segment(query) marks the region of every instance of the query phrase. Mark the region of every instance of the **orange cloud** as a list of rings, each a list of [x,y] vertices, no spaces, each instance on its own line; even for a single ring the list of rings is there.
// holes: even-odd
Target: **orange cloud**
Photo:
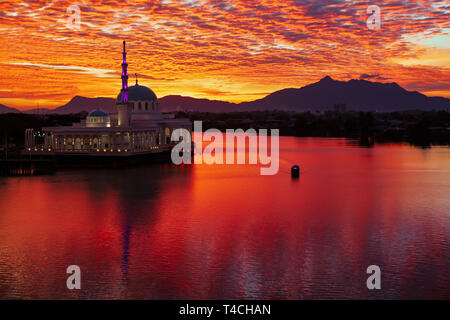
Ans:
[[[116,97],[120,87],[121,40],[128,40],[130,74],[138,73],[142,84],[152,87],[158,96],[177,94],[236,102],[260,98],[270,92],[288,87],[300,87],[328,75],[340,80],[376,75],[380,79],[398,83],[408,89],[450,97],[450,69],[448,57],[450,10],[446,1],[381,1],[381,30],[369,30],[366,25],[368,1],[337,0],[329,1],[307,0],[220,0],[108,1],[14,1],[0,2],[0,27],[2,76],[0,80],[0,103],[23,109],[35,107],[38,102],[43,107],[54,107],[64,104],[75,95]],[[75,30],[68,25],[67,7],[78,4],[80,8],[80,30]]]

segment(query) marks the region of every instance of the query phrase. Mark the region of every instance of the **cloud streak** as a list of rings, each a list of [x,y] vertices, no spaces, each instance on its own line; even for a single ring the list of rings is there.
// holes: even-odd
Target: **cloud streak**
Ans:
[[[232,101],[253,100],[256,92],[265,93],[288,87],[300,87],[328,75],[336,79],[361,78],[380,81],[394,81],[407,88],[427,92],[439,92],[450,97],[450,73],[448,55],[450,8],[446,1],[380,1],[382,20],[382,30],[368,30],[366,26],[367,15],[366,10],[372,1],[334,0],[328,1],[306,0],[196,0],[78,1],[81,11],[81,31],[75,31],[67,27],[67,8],[77,1],[14,1],[0,2],[0,35],[4,77],[0,81],[0,90],[12,89],[16,92],[34,92],[43,105],[56,106],[61,103],[52,96],[45,98],[45,91],[52,92],[58,87],[68,100],[75,94],[90,96],[116,96],[120,85],[120,77],[114,78],[120,71],[121,40],[128,40],[130,74],[138,73],[142,84],[152,87],[158,95],[177,94]],[[20,107],[19,102],[34,106],[33,94],[28,94],[21,101],[0,97],[0,103]]]

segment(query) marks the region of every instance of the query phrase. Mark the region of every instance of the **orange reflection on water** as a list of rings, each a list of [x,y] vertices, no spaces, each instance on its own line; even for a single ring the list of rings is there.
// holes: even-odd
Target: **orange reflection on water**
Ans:
[[[259,166],[205,165],[179,167],[157,166],[113,170],[107,169],[61,171],[54,176],[4,179],[0,180],[0,297],[45,298],[205,298],[448,298],[450,283],[445,273],[449,266],[450,246],[449,201],[450,153],[447,148],[418,149],[405,145],[378,145],[373,148],[360,148],[343,139],[304,139],[281,137],[280,172],[277,176],[259,176]],[[378,264],[382,269],[384,291],[370,293],[365,286],[367,265]],[[82,268],[82,291],[70,292],[65,288],[65,268],[73,263]],[[302,174],[299,180],[292,180],[289,174],[290,166],[295,163],[301,165]]]

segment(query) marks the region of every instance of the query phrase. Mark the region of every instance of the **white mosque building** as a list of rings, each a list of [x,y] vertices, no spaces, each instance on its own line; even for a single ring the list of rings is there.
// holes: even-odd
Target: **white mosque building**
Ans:
[[[174,114],[162,114],[157,97],[153,91],[149,88],[138,84],[137,79],[135,85],[128,87],[128,74],[127,69],[125,40],[123,46],[122,81],[122,88],[117,98],[116,105],[116,113],[108,114],[100,110],[94,110],[90,112],[86,119],[71,126],[45,127],[39,135],[43,136],[41,143],[37,145],[36,132],[32,129],[27,129],[25,135],[26,152],[32,154],[77,155],[111,157],[125,157],[137,155],[156,154],[170,151],[174,144],[171,140],[171,134],[175,129],[182,128],[192,131],[192,122],[187,119],[175,119]]]

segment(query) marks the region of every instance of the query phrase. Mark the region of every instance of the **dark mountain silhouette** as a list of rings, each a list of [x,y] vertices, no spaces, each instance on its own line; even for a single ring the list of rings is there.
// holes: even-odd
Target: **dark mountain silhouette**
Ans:
[[[239,104],[215,100],[201,99],[194,98],[177,95],[171,95],[163,97],[159,100],[161,107],[164,112],[181,111],[221,112],[226,112],[243,110],[242,109]]]
[[[279,109],[300,111],[305,110],[318,111],[331,110],[335,104],[346,104],[347,110],[364,111],[395,111],[419,109],[421,110],[444,109],[450,109],[450,99],[437,97],[428,97],[416,91],[411,92],[404,89],[396,83],[382,83],[363,80],[337,81],[328,76],[317,82],[298,89],[286,89],[275,92],[262,99],[240,104],[244,109],[259,110],[264,109],[268,110],[273,109]]]
[[[56,113],[55,109],[43,108],[38,108],[34,109],[30,109],[25,111],[22,111],[22,113],[29,114],[40,115]]]
[[[0,104],[0,114],[5,113],[19,113],[21,112],[17,109],[8,107],[4,105]]]
[[[163,112],[182,111],[202,111],[223,112],[241,110],[237,104],[222,101],[203,99],[198,99],[189,97],[185,97],[177,95],[170,95],[159,99],[159,102]],[[88,98],[79,96],[75,96],[70,102],[63,106],[53,109],[34,109],[26,111],[25,113],[32,114],[59,114],[78,113],[84,111],[89,112],[96,109],[102,110],[108,113],[116,112],[115,105],[116,100],[112,98]]]
[[[96,98],[88,98],[80,96],[76,96],[69,102],[63,106],[57,108],[51,113],[62,114],[75,113],[79,113],[85,111],[89,112],[98,109],[100,109],[105,112],[109,113],[116,112],[115,105],[115,99],[111,98],[100,97]]]
[[[347,110],[362,111],[377,111],[381,112],[388,111],[417,110],[450,110],[450,99],[439,97],[428,97],[416,91],[407,91],[396,83],[383,83],[360,80],[338,81],[327,76],[319,81],[301,88],[290,88],[277,91],[261,99],[249,102],[244,102],[239,104],[215,100],[202,99],[173,95],[162,97],[159,101],[163,111],[167,112],[180,110],[187,111],[220,112],[269,110],[314,111],[332,110],[335,104],[345,104]],[[115,98],[88,98],[76,96],[68,104],[52,110],[40,108],[39,113],[50,113],[65,114],[100,109],[108,113],[115,112]],[[36,113],[38,110],[30,110],[26,113]]]

